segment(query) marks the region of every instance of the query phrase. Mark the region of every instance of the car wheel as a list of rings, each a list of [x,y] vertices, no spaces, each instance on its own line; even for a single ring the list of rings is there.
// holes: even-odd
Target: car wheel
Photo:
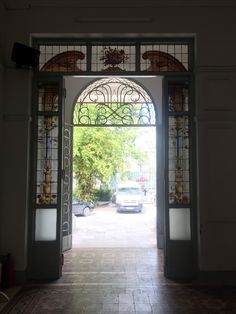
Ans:
[[[89,207],[85,207],[83,211],[83,216],[87,217],[88,216],[90,215],[90,208]]]

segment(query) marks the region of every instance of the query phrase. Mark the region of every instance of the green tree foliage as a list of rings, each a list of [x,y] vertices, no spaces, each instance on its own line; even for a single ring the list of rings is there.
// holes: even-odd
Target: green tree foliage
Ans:
[[[76,180],[77,186],[76,195],[86,200],[90,200],[98,180],[102,184],[107,185],[115,176],[117,172],[124,176],[125,172],[129,170],[130,161],[134,159],[140,162],[145,159],[145,154],[139,151],[135,147],[135,141],[138,135],[137,128],[99,127],[75,127],[74,130],[73,156],[74,160],[73,166],[74,178]]]

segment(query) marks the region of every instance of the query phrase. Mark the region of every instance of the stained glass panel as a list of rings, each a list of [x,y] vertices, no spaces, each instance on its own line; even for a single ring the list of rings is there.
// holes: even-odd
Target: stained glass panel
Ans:
[[[101,71],[106,72],[114,72],[131,71],[135,71],[136,61],[135,46],[129,45],[116,45],[104,45],[92,46],[91,72],[99,72]]]
[[[71,44],[67,45],[59,44],[55,44],[51,45],[39,45],[40,54],[39,65],[39,70],[43,72],[78,72],[87,70],[87,58],[86,60],[87,52],[87,47],[84,45],[75,45]]]
[[[168,97],[168,107],[170,112],[185,112],[189,111],[189,88],[187,85],[183,84],[178,84],[178,83],[169,86]]]
[[[141,45],[140,58],[140,65],[141,71],[154,72],[179,72],[188,71],[189,67],[189,63],[188,44],[181,44],[167,43],[165,44],[157,44]]]
[[[189,166],[190,162],[189,157],[189,118],[186,116],[176,116],[174,117],[169,117],[169,176],[169,200],[170,204],[176,203],[177,204],[188,204],[190,201],[190,181]]]
[[[190,43],[186,42],[155,42],[142,41],[142,43],[133,40],[129,43],[120,41],[114,42],[104,41],[98,40],[97,43],[86,43],[78,41],[68,45],[61,43],[49,44],[41,44],[37,47],[40,51],[40,58],[39,71],[44,72],[60,72],[64,73],[97,72],[115,73],[128,72],[183,72],[191,70],[190,49]]]
[[[48,116],[44,115],[38,117],[37,142],[37,162],[36,185],[36,204],[57,204],[57,192],[58,170],[58,116]]]

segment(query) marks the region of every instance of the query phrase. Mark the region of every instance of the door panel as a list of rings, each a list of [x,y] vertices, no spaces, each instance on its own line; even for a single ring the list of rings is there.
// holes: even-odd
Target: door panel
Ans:
[[[61,172],[62,166],[61,159],[62,137],[61,131],[62,127],[62,81],[57,78],[51,77],[48,79],[38,78],[35,82],[35,95],[33,115],[32,132],[32,149],[31,184],[32,190],[30,219],[29,256],[29,277],[35,279],[58,279],[61,275],[62,264],[61,245]]]
[[[194,153],[193,140],[194,133],[193,126],[193,110],[191,86],[191,78],[174,78],[172,79],[166,79],[165,86],[165,116],[166,132],[165,136],[166,165],[165,177],[166,185],[165,232],[165,276],[172,279],[192,279],[196,270],[196,261],[195,254],[196,246],[194,242],[195,236],[193,230],[195,230],[193,216],[194,218],[193,185],[193,151]]]

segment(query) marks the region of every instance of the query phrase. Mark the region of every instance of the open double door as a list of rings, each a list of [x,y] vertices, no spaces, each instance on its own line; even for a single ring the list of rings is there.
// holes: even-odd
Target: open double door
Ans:
[[[73,125],[64,123],[64,94],[63,77],[38,75],[34,87],[35,92],[32,129],[32,150],[31,183],[32,191],[30,207],[30,223],[28,277],[35,279],[57,279],[62,275],[63,251],[70,249],[72,244],[72,221],[71,206],[72,184],[72,137]],[[156,127],[157,133],[157,236],[158,248],[163,248],[165,261],[164,266],[165,276],[172,279],[190,279],[194,276],[196,269],[196,252],[195,229],[196,220],[194,206],[193,188],[194,162],[194,142],[192,82],[190,77],[170,77],[163,78],[163,92],[162,109],[163,115],[162,124]]]

